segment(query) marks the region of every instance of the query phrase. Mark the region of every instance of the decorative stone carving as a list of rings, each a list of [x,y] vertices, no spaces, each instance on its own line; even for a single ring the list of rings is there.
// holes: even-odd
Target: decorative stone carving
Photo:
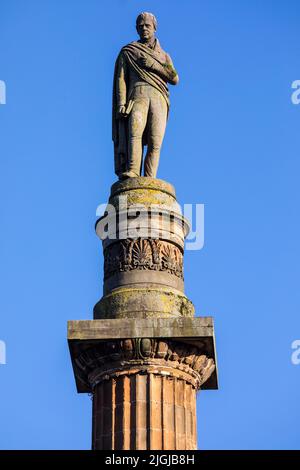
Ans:
[[[139,238],[134,240],[130,239],[119,241],[107,247],[104,251],[104,280],[119,272],[125,272],[137,269],[142,270],[149,270],[164,271],[174,275],[183,280],[183,253],[177,246],[168,242],[156,239],[147,239]]]
[[[201,385],[210,377],[215,368],[214,360],[203,354],[199,348],[188,343],[163,339],[137,338],[102,342],[82,352],[75,360],[79,379],[89,386],[90,390],[93,391],[94,387],[102,381],[121,376],[141,373],[151,373],[179,378],[191,383],[196,390],[200,389]]]

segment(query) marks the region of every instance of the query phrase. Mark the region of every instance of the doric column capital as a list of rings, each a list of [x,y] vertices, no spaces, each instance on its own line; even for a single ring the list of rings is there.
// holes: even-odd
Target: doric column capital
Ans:
[[[215,370],[215,364],[213,358],[209,358],[197,347],[186,342],[167,339],[143,338],[131,338],[131,339],[104,341],[98,343],[81,352],[75,360],[77,367],[77,378],[87,386],[92,393],[96,385],[105,380],[126,375],[128,376],[143,373],[148,373],[173,377],[184,380],[189,383],[198,391]]]

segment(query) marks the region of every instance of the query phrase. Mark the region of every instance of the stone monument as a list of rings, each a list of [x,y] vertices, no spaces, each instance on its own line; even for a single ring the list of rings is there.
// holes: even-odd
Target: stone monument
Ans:
[[[116,61],[113,91],[113,133],[115,170],[120,180],[113,184],[105,213],[96,223],[96,232],[103,244],[104,264],[103,296],[95,306],[93,320],[69,321],[68,326],[68,340],[78,393],[92,393],[93,405],[92,448],[111,450],[192,450],[197,448],[196,403],[196,391],[217,388],[217,375],[213,321],[211,317],[195,317],[193,303],[185,296],[183,268],[184,241],[189,231],[189,222],[183,217],[172,185],[155,177],[169,110],[169,95],[167,83],[178,84],[178,76],[170,57],[161,47],[155,35],[157,23],[152,13],[142,13],[137,17],[136,26],[140,39],[123,47]],[[147,149],[142,177],[144,145]]]

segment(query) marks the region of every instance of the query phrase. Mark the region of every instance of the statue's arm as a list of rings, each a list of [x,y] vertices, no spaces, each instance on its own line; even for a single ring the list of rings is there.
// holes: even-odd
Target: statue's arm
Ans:
[[[166,56],[166,60],[164,64],[162,65],[156,61],[153,63],[152,70],[153,70],[162,78],[169,83],[173,85],[176,85],[179,81],[179,77],[171,59],[171,58],[167,53]]]
[[[124,111],[126,110],[122,109],[126,107],[127,96],[126,73],[126,61],[122,53],[121,53],[118,59],[117,67],[116,72],[116,96],[117,112],[122,115]]]

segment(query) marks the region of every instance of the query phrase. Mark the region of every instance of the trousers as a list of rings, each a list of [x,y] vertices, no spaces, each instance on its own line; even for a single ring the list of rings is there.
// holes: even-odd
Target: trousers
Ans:
[[[128,127],[128,171],[135,173],[138,177],[141,173],[143,153],[143,134],[147,131],[147,150],[144,163],[144,176],[156,177],[160,154],[161,147],[165,132],[168,111],[168,107],[166,101],[160,92],[149,84],[135,86],[130,97],[134,102],[132,110],[129,116]]]

